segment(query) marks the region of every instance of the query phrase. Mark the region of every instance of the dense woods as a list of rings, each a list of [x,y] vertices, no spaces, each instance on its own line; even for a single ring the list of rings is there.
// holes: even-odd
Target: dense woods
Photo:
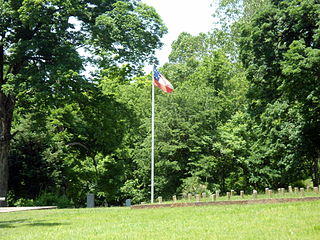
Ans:
[[[143,67],[147,64],[157,64],[153,51],[161,47],[161,38],[167,31],[160,17],[153,8],[134,0],[111,1],[101,0],[0,0],[0,196],[6,196],[10,204],[57,204],[61,206],[84,206],[86,193],[91,192],[96,195],[97,204],[121,204],[129,197],[136,203],[150,200],[151,109],[151,74],[144,74]],[[210,192],[219,190],[223,193],[231,189],[237,191],[303,185],[308,178],[315,186],[319,186],[320,130],[320,3],[316,0],[222,0],[215,15],[220,21],[212,31],[195,36],[184,32],[173,42],[169,61],[159,69],[175,87],[174,93],[166,94],[156,88],[155,143],[155,196],[170,197],[175,194]],[[89,66],[94,67],[92,72],[85,71]]]

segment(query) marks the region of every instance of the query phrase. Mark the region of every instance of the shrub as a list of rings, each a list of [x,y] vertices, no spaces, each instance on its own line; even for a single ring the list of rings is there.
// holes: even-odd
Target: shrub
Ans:
[[[35,200],[35,205],[40,206],[56,206],[59,208],[64,208],[73,207],[73,205],[71,201],[64,195],[59,195],[52,193],[45,193],[41,195]]]
[[[12,204],[16,207],[22,207],[35,206],[34,201],[33,199],[29,199],[21,198],[17,200]]]

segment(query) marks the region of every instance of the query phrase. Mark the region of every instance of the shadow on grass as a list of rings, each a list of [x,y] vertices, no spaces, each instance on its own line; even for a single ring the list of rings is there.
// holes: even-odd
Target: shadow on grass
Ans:
[[[5,228],[14,228],[26,226],[33,227],[52,227],[64,225],[70,225],[67,223],[47,222],[43,220],[35,221],[34,221],[31,219],[19,219],[15,220],[5,221],[0,221],[0,229]]]

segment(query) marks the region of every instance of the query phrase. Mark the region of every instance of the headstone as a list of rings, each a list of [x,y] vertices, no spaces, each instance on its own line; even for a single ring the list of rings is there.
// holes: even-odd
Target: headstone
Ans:
[[[217,190],[216,193],[216,198],[219,198],[219,192],[221,191]]]
[[[87,208],[94,208],[95,207],[94,200],[94,194],[90,193],[88,193],[87,196],[87,204],[86,202]]]
[[[227,192],[227,197],[229,201],[231,197],[231,196],[230,192]]]
[[[292,186],[288,186],[288,190],[291,194],[292,192]]]
[[[192,194],[190,193],[188,193],[188,199],[190,202],[192,198]]]
[[[318,187],[314,187],[314,191],[315,193],[319,193],[319,191]]]
[[[173,198],[173,202],[176,203],[177,199],[175,194],[172,198]]]
[[[233,195],[234,197],[234,190],[231,190],[231,194],[230,192],[232,198]]]
[[[255,190],[253,190],[253,198],[256,199],[257,199],[257,191]]]
[[[300,193],[303,198],[304,195],[304,188],[300,188]]]
[[[214,201],[216,201],[216,194],[212,194],[211,196],[211,200]]]
[[[158,197],[158,203],[161,204],[162,202],[162,197],[160,197],[162,196]]]
[[[206,199],[206,193],[204,191],[202,194],[202,198]]]
[[[298,187],[295,187],[294,189],[294,193],[297,194],[298,194]]]
[[[126,199],[125,201],[125,205],[126,207],[130,207],[131,205],[131,199]]]
[[[272,198],[272,190],[270,190],[268,191],[269,197],[270,198]]]
[[[269,188],[265,188],[265,194],[268,194]]]
[[[240,191],[240,196],[243,200],[244,196],[244,191]]]
[[[200,202],[200,195],[198,194],[196,194],[196,202]]]
[[[281,188],[281,194],[284,195],[285,191],[284,192],[284,188]]]

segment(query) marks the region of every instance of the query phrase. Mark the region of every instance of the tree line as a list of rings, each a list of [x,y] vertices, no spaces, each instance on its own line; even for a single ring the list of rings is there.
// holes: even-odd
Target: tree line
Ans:
[[[0,195],[7,196],[11,204],[58,204],[68,206],[83,206],[87,192],[95,193],[98,204],[120,204],[129,197],[135,202],[147,201],[150,197],[151,101],[151,74],[144,74],[142,70],[145,63],[155,64],[154,51],[161,46],[160,40],[167,30],[160,17],[153,8],[138,1],[35,1],[1,0],[0,5],[1,12],[0,71],[0,120],[1,126],[0,153]],[[166,198],[184,193],[221,192],[283,187],[290,185],[303,185],[304,180],[311,179],[315,186],[319,186],[320,90],[319,78],[320,48],[320,3],[316,0],[245,0],[222,0],[215,15],[220,19],[219,26],[211,31],[194,36],[184,32],[173,42],[169,60],[160,70],[176,88],[172,94],[165,94],[157,89],[155,99],[155,195]],[[84,70],[87,65],[95,65],[95,71],[88,75]],[[85,57],[79,50],[91,53]]]

